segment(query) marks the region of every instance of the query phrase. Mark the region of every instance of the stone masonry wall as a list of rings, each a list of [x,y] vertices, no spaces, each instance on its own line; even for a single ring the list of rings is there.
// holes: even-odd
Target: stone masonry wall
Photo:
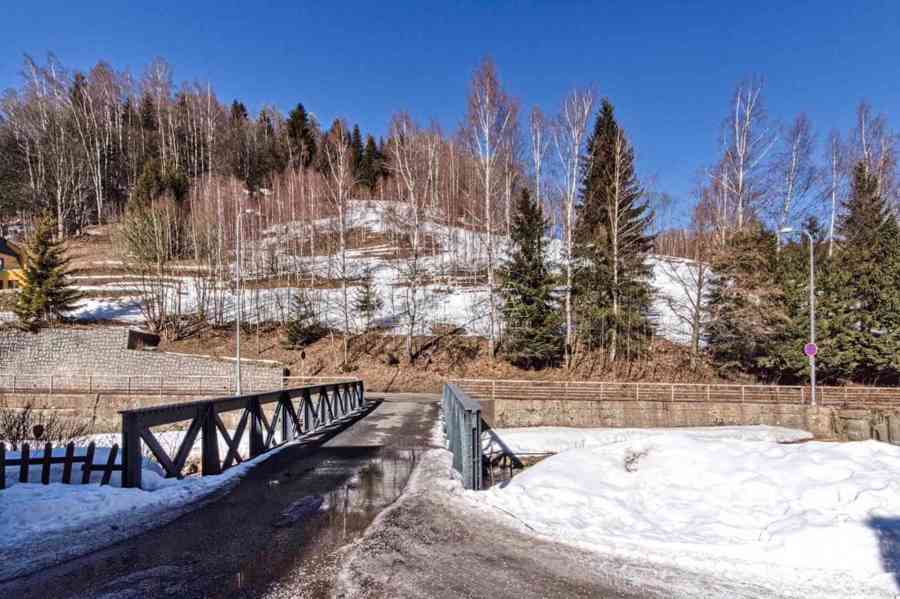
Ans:
[[[82,329],[68,328],[46,329],[33,333],[12,329],[0,329],[0,373],[23,375],[100,375],[161,376],[176,382],[179,377],[202,376],[234,376],[234,362],[209,357],[169,353],[152,350],[128,349],[129,329],[122,327],[94,327]],[[275,365],[246,361],[242,362],[242,378],[265,382],[275,388],[280,386],[283,369]]]
[[[716,402],[683,402],[667,403],[634,401],[628,402],[614,401],[498,399],[481,401],[483,413],[493,427],[526,427],[549,426],[584,427],[632,427],[637,428],[736,425],[767,425],[801,429],[813,433],[817,438],[850,441],[873,439],[900,444],[900,409],[852,409],[769,403],[748,404]]]

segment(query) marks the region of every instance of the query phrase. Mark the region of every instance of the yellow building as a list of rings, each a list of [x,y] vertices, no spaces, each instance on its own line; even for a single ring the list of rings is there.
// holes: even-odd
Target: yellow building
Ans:
[[[24,272],[23,268],[24,256],[21,249],[4,239],[0,237],[0,289],[15,289],[21,286],[24,282]]]

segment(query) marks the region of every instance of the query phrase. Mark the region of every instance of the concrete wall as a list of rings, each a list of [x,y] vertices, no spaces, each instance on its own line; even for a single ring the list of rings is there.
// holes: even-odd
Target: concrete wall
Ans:
[[[746,404],[736,403],[663,402],[564,400],[495,399],[481,401],[486,419],[495,427],[526,427],[549,426],[586,427],[631,427],[640,428],[663,427],[738,425],[770,425],[807,430],[820,439],[847,440],[875,439],[900,444],[900,410],[893,408],[874,408],[848,409],[832,407],[813,407],[793,404],[763,403]]]
[[[120,410],[134,409],[166,404],[181,403],[221,397],[223,395],[135,394],[96,393],[56,394],[7,393],[0,395],[0,406],[16,409],[29,406],[39,413],[53,412],[60,418],[85,425],[90,433],[121,432],[121,421]],[[227,427],[234,428],[242,413],[238,411],[221,414],[223,421]],[[188,422],[174,424],[172,428],[186,428]],[[268,412],[275,408],[267,405]]]
[[[876,439],[900,444],[900,388],[850,387],[817,387],[817,407],[812,407],[810,389],[801,387],[725,384],[720,385],[574,381],[546,381],[461,379],[450,381],[472,398],[480,401],[484,419],[494,427],[529,427],[544,426],[634,428],[736,425],[771,425],[807,430],[822,439],[847,440]]]
[[[122,327],[93,327],[89,328],[66,328],[44,329],[37,333],[30,333],[10,328],[0,330],[0,373],[47,375],[110,375],[161,376],[177,381],[179,377],[202,376],[234,376],[234,362],[209,357],[167,353],[149,349],[129,349],[129,329]],[[280,386],[283,369],[275,365],[246,361],[242,361],[242,378],[270,382],[274,388]],[[132,339],[131,346],[147,346]]]

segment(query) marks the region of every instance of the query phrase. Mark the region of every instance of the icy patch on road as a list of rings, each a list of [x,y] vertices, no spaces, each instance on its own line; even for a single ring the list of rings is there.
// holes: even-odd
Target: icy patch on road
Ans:
[[[621,442],[641,440],[673,433],[673,428],[582,428],[560,427],[530,427],[528,428],[504,428],[494,429],[495,433],[510,450],[517,454],[554,454],[573,449],[608,445]],[[812,440],[814,436],[810,432],[794,429],[762,425],[748,426],[687,427],[675,429],[680,434],[685,434],[697,439],[718,440],[734,439],[735,440],[786,443]]]
[[[897,596],[900,565],[900,447],[873,441],[840,444],[813,442],[785,446],[760,438],[750,441],[676,430],[566,451],[545,460],[515,477],[506,487],[467,495],[512,517],[539,534],[614,554],[751,581],[763,580],[785,590],[828,590],[835,596]]]

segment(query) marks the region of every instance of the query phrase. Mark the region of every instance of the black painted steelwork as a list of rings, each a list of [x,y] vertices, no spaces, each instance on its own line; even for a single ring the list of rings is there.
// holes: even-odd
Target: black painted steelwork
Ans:
[[[169,477],[181,477],[197,435],[201,435],[201,470],[203,475],[214,475],[244,460],[239,451],[243,435],[249,430],[249,460],[284,443],[326,427],[338,420],[365,408],[366,404],[363,381],[352,381],[307,386],[276,391],[122,411],[123,487],[141,487],[142,443],[146,445]],[[190,424],[174,456],[170,457],[149,428],[188,420]],[[232,437],[222,419],[221,414],[237,411],[242,412]],[[227,448],[224,461],[220,459],[219,446],[220,434]],[[275,407],[270,424],[264,408],[274,403]]]

